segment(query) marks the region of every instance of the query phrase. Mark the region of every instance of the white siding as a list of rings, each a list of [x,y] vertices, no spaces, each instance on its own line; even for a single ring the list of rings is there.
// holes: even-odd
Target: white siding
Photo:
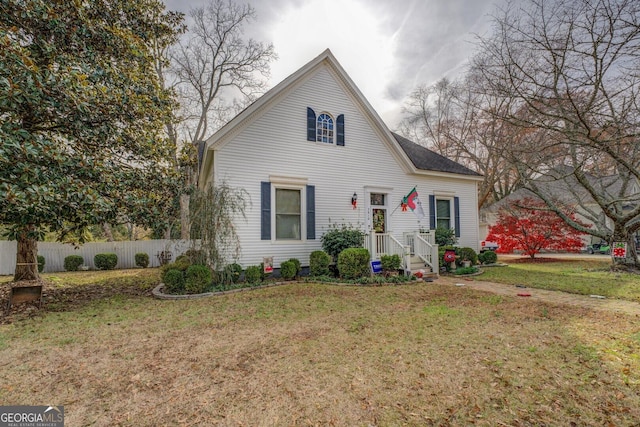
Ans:
[[[388,219],[388,228],[400,241],[404,232],[429,227],[428,195],[438,191],[452,192],[460,198],[461,218],[461,245],[478,248],[478,224],[476,186],[473,181],[459,179],[426,177],[407,174],[394,158],[390,149],[375,130],[373,124],[344,86],[327,67],[323,67],[302,84],[286,93],[251,123],[239,132],[214,155],[215,181],[225,180],[230,185],[246,189],[251,196],[251,205],[246,212],[247,222],[240,220],[236,223],[242,246],[242,257],[239,261],[244,266],[259,264],[264,256],[273,256],[275,266],[292,257],[300,259],[303,265],[308,265],[309,254],[314,250],[321,249],[320,237],[332,223],[353,225],[364,230],[366,222],[365,187],[369,186],[391,188],[388,215],[415,185],[427,216],[419,223],[411,211],[403,212],[398,208]],[[287,243],[260,240],[260,181],[269,181],[270,175],[282,175],[305,178],[316,190],[316,240]],[[329,112],[334,118],[341,114],[345,115],[345,147],[306,141],[306,107],[311,107],[316,113]],[[358,209],[352,209],[351,199],[354,192],[358,194]]]

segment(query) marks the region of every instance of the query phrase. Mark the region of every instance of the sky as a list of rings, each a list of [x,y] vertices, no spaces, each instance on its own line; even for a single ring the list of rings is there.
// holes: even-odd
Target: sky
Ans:
[[[252,5],[256,12],[256,20],[246,30],[247,36],[266,43],[273,43],[279,58],[271,64],[270,88],[274,86],[325,50],[329,48],[369,102],[391,129],[396,127],[401,117],[401,108],[407,97],[419,84],[431,85],[443,77],[454,78],[462,73],[475,48],[476,35],[488,35],[491,26],[490,17],[501,0],[236,0]],[[204,5],[207,0],[165,0],[168,9],[188,13],[191,8]]]

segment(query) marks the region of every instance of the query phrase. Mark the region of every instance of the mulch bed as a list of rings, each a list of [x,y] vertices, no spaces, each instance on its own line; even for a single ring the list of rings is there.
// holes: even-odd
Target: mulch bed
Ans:
[[[45,312],[66,311],[86,305],[93,301],[112,297],[117,295],[136,296],[151,296],[151,288],[142,287],[119,283],[105,283],[68,287],[62,287],[41,279],[36,281],[9,282],[0,284],[0,324],[8,324],[20,319],[37,316]],[[6,310],[11,287],[20,286],[43,285],[43,304],[40,310],[36,304],[30,302],[13,305],[9,311]]]
[[[511,263],[524,263],[531,264],[548,263],[571,262],[576,262],[572,259],[556,258],[540,257],[533,258],[527,257],[518,258],[510,259],[506,262]]]

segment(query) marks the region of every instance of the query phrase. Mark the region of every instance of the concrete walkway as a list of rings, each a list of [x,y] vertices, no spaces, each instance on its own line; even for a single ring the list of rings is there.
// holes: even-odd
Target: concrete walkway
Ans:
[[[524,298],[551,303],[569,305],[593,309],[623,313],[640,317],[640,303],[636,302],[608,298],[602,299],[583,295],[579,295],[556,291],[532,288],[522,288],[511,285],[490,282],[468,278],[442,276],[433,283],[451,286],[456,286],[456,284],[463,284],[463,287],[519,298]],[[527,297],[521,297],[517,294],[531,294]]]

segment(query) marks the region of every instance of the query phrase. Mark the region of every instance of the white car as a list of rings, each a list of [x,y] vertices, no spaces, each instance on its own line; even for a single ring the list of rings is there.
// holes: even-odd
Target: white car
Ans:
[[[480,249],[480,253],[488,250],[495,251],[500,247],[497,243],[489,241],[481,241]]]

